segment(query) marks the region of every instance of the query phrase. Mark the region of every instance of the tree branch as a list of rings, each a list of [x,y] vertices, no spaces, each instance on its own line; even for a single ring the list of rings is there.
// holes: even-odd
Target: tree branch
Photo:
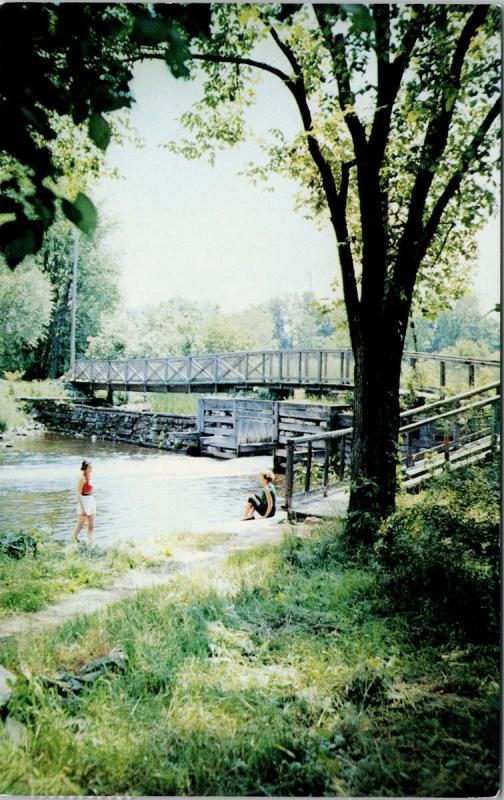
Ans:
[[[478,150],[494,121],[500,116],[501,108],[501,97],[499,96],[484,118],[469,144],[462,153],[459,169],[451,175],[445,188],[437,200],[429,218],[425,225],[419,245],[419,256],[421,260],[424,256],[435,234],[443,213],[458,189],[463,178],[473,161],[477,160]]]
[[[351,339],[355,342],[356,324],[360,310],[355,271],[346,216],[346,206],[348,187],[349,169],[355,162],[342,166],[342,184],[338,193],[331,167],[323,154],[318,141],[313,132],[313,121],[307,99],[307,94],[301,67],[289,45],[282,41],[275,30],[269,25],[272,37],[291,65],[296,78],[288,86],[297,104],[306,134],[310,155],[318,170],[324,190],[333,227],[337,241],[345,302],[347,310]]]
[[[372,157],[376,162],[380,163],[383,157],[390,129],[390,123],[393,109],[404,73],[408,66],[412,52],[422,28],[425,15],[424,9],[420,6],[417,11],[403,38],[399,52],[394,61],[390,62],[390,14],[389,7],[384,4],[372,5],[376,26],[377,82],[377,97],[376,108],[369,140],[369,147]]]
[[[355,155],[358,161],[365,160],[367,144],[364,127],[355,111],[355,97],[350,86],[350,73],[346,56],[345,44],[343,35],[339,34],[333,37],[331,30],[327,22],[326,13],[334,13],[333,7],[314,3],[313,7],[319,26],[327,47],[332,57],[333,70],[338,86],[338,101],[353,142]]]
[[[445,90],[441,98],[441,106],[437,114],[429,121],[420,156],[420,167],[411,194],[408,219],[405,226],[397,262],[402,270],[406,261],[412,262],[412,242],[417,244],[422,233],[422,222],[428,193],[434,179],[435,169],[447,146],[448,136],[456,102],[456,95],[460,87],[460,78],[464,59],[472,39],[483,24],[489,7],[475,6],[468,18],[456,45],[449,74],[448,87],[451,93],[449,99]]]
[[[245,65],[254,67],[270,73],[278,77],[290,88],[292,84],[291,78],[279,69],[266,63],[243,57],[223,56],[208,54],[190,53],[189,57],[194,60],[198,60],[216,63],[227,63],[239,65]]]

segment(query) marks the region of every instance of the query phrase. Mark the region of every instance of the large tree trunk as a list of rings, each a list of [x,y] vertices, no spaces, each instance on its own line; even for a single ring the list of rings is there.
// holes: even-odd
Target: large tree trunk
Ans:
[[[349,538],[354,542],[369,545],[372,541],[379,521],[394,510],[397,484],[397,452],[399,421],[399,393],[402,347],[401,343],[383,335],[378,329],[373,333],[369,332],[354,349],[355,362],[352,466],[351,471],[351,487],[347,531]]]

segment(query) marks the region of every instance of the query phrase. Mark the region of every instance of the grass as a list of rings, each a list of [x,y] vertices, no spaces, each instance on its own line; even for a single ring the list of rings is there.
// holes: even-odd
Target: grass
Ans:
[[[74,593],[83,588],[102,587],[127,570],[139,566],[151,566],[157,562],[144,556],[133,548],[113,548],[106,551],[101,551],[94,547],[68,545],[64,546],[36,531],[29,531],[38,541],[37,554],[35,558],[30,552],[24,557],[18,560],[9,557],[0,551],[0,618],[19,612],[34,612],[42,609],[65,596]]]
[[[499,749],[499,662],[496,650],[446,640],[435,646],[412,639],[408,617],[384,610],[377,573],[350,559],[338,543],[339,526],[335,523],[322,526],[303,538],[291,533],[281,545],[232,554],[224,569],[196,574],[193,579],[178,577],[165,587],[148,590],[86,618],[80,618],[45,633],[4,644],[0,661],[19,678],[9,708],[12,725],[0,729],[0,750],[4,755],[0,792],[24,795],[269,795],[423,796],[493,795],[497,790]],[[103,677],[76,697],[63,698],[44,686],[37,676],[76,668],[116,647],[121,646],[129,658],[126,673]]]
[[[0,432],[9,431],[26,424],[28,417],[18,405],[18,397],[52,397],[57,398],[66,396],[66,391],[62,382],[54,380],[38,381],[23,381],[18,378],[18,373],[7,373],[7,379],[0,380]]]
[[[151,408],[153,413],[177,414],[182,414],[195,415],[197,411],[198,398],[205,396],[201,394],[167,393],[150,393],[145,397],[151,402]]]

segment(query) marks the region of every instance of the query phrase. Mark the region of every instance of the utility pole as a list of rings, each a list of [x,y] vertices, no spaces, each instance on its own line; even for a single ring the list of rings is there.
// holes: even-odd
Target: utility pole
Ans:
[[[77,228],[74,228],[73,235],[73,256],[72,279],[71,304],[71,324],[70,347],[70,370],[72,378],[75,376],[75,360],[76,338],[76,305],[77,281],[78,244],[79,244]]]

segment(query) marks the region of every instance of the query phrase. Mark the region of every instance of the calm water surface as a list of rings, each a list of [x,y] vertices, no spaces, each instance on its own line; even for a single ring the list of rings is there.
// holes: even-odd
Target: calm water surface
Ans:
[[[14,438],[14,447],[0,449],[0,531],[7,531],[35,527],[47,529],[59,540],[68,539],[76,520],[76,484],[80,474],[80,465],[83,458],[91,458],[93,462],[92,481],[97,502],[95,543],[109,543],[120,538],[133,540],[170,531],[190,530],[211,523],[241,518],[246,495],[260,488],[258,476],[259,470],[271,467],[271,456],[262,456],[221,461],[204,457],[199,458],[101,441],[97,442],[48,433],[38,433],[30,436]]]

